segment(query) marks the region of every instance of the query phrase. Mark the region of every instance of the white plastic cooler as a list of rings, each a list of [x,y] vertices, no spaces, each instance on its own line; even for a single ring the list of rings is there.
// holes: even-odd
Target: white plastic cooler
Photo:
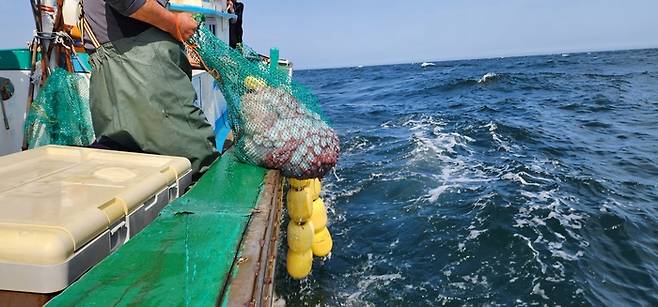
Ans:
[[[184,158],[58,146],[47,146],[36,149],[0,157],[0,290],[42,293],[53,293],[65,288],[91,267],[99,262],[150,223],[164,206],[184,191],[191,181],[190,162]]]

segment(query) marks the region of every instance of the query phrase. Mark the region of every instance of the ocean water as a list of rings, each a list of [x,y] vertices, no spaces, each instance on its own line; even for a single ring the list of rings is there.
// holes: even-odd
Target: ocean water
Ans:
[[[334,250],[328,259],[315,259],[311,276],[302,282],[287,278],[283,259],[278,266],[276,292],[288,306],[456,306],[505,305],[528,306],[658,306],[658,49],[441,62],[433,67],[422,68],[417,64],[302,71],[296,71],[296,78],[319,94],[324,110],[341,136],[342,155],[336,170],[325,178],[323,197],[329,208],[330,229],[334,240]],[[280,256],[286,258],[282,246]]]

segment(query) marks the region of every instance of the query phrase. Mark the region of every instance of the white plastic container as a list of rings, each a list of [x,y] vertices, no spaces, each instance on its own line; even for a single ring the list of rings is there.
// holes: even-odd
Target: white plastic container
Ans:
[[[186,158],[131,153],[61,146],[48,146],[0,157],[0,290],[42,293],[53,293],[63,289],[149,224],[164,206],[184,191],[191,181],[190,163]]]

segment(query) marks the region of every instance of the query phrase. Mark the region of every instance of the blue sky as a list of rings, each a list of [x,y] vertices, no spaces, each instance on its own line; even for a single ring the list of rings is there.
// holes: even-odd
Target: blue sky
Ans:
[[[351,1],[289,0],[265,1],[245,0],[245,42],[261,52],[266,52],[272,45],[280,48],[282,57],[292,58],[297,68],[311,68],[382,64],[552,53],[658,47],[658,0],[461,0],[445,1],[437,0],[391,1],[359,0]],[[3,33],[0,48],[23,46],[29,40],[33,24],[27,0],[0,0],[0,27]]]

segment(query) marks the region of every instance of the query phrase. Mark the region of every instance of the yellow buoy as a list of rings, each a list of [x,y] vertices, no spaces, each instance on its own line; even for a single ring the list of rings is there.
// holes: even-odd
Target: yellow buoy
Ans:
[[[312,267],[313,257],[313,253],[310,249],[303,252],[296,252],[288,249],[286,265],[287,271],[292,278],[297,279],[302,279],[306,277],[310,272]]]
[[[304,180],[292,178],[288,178],[288,182],[292,188],[299,190],[309,186],[311,184],[311,180]]]
[[[302,252],[311,249],[313,241],[314,235],[314,228],[312,223],[308,222],[304,224],[298,224],[290,222],[287,229],[287,241],[289,249],[298,252]]]
[[[326,256],[331,252],[333,244],[331,236],[327,228],[325,227],[314,235],[312,246],[312,251],[315,256],[322,257]]]
[[[327,227],[327,210],[321,197],[313,201],[313,206],[312,215],[310,220],[313,224],[315,231],[318,232]]]
[[[320,196],[321,188],[321,184],[319,179],[315,178],[316,179],[311,179],[312,181],[312,189],[313,193],[312,198],[314,200],[318,199]]]
[[[288,214],[292,222],[296,223],[300,223],[305,222],[311,218],[313,209],[312,198],[311,192],[309,188],[305,188],[301,190],[289,190],[287,196],[287,204]]]
[[[249,89],[254,90],[267,86],[267,83],[262,79],[257,77],[251,76],[247,76],[244,81],[244,83],[245,87]]]

